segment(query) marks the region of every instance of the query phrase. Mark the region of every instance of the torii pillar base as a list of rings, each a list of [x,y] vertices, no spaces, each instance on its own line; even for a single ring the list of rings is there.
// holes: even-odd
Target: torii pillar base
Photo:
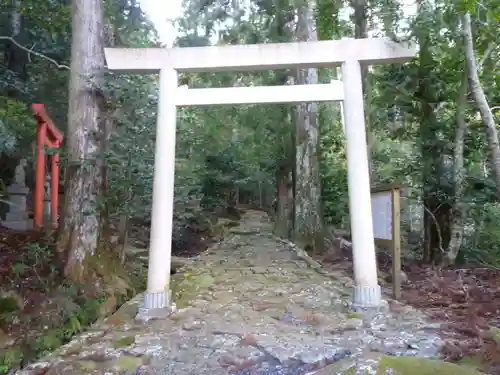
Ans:
[[[175,303],[171,302],[169,303],[168,299],[160,303],[156,304],[163,307],[147,307],[155,304],[156,302],[151,301],[151,298],[155,299],[160,296],[152,296],[152,293],[146,292],[144,296],[144,304],[140,307],[136,316],[135,317],[136,321],[144,323],[154,319],[165,319],[177,310]],[[164,293],[164,296],[168,298],[168,293]]]
[[[381,291],[381,287],[378,285],[371,286],[363,285],[357,285],[354,287],[353,306],[356,309],[360,309],[377,308],[382,305],[383,305]]]

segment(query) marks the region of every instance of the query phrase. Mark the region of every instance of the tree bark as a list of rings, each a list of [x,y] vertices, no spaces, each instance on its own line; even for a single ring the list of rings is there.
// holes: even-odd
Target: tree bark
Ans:
[[[99,125],[100,127],[100,134],[99,145],[100,149],[99,166],[101,169],[102,182],[101,191],[101,197],[103,197],[100,207],[100,227],[98,243],[108,248],[112,247],[111,244],[111,228],[110,217],[112,209],[108,199],[108,171],[107,161],[108,155],[111,149],[111,135],[116,126],[116,121],[113,108],[106,108],[103,104],[102,112],[102,120]],[[116,46],[115,30],[110,20],[104,21],[105,16],[103,14],[103,46],[111,48]],[[118,248],[118,257],[124,260],[124,255]]]
[[[450,240],[444,256],[445,263],[450,264],[454,264],[460,250],[463,241],[464,231],[464,221],[466,213],[466,208],[463,201],[465,169],[464,168],[464,140],[467,124],[465,117],[465,110],[467,103],[467,73],[465,72],[461,85],[459,95],[457,102],[456,129],[454,148],[453,182],[454,184],[454,202],[452,210],[453,211],[450,228]]]
[[[128,239],[130,209],[130,207],[133,196],[132,185],[132,152],[129,152],[128,157],[126,169],[127,177],[127,189],[124,197],[124,212],[120,216],[118,228],[117,255],[119,255],[120,260],[121,264],[125,264],[126,255],[125,251]]]
[[[431,41],[427,30],[420,26],[416,29],[419,46],[419,57],[418,78],[419,86],[416,94],[416,98],[419,104],[420,120],[420,144],[422,159],[422,196],[424,208],[424,241],[423,258],[424,262],[440,262],[443,249],[447,248],[450,237],[450,221],[451,207],[447,195],[453,192],[447,192],[441,183],[442,177],[444,156],[446,155],[446,143],[436,138],[436,134],[440,131],[440,124],[437,118],[436,109],[441,100],[433,85],[439,78],[434,70],[436,63],[431,52]],[[418,18],[425,18],[433,10],[425,8],[429,5],[422,1],[418,1]]]
[[[293,230],[293,181],[292,170],[286,166],[280,168],[277,174],[277,197],[276,206],[275,229],[276,235],[286,238],[290,238]]]
[[[295,172],[294,168],[295,162],[295,129],[292,128],[293,109],[283,104],[282,109],[282,121],[290,130],[289,137],[284,137],[282,147],[283,151],[283,155],[278,161],[278,168],[276,176],[277,197],[276,202],[275,233],[279,236],[290,239],[293,239],[294,221],[294,192]],[[293,80],[286,75],[281,76],[283,84]]]
[[[276,174],[276,186],[275,221],[275,233],[279,236],[290,239],[292,239],[294,226],[294,190],[295,172],[294,168],[295,162],[295,130],[292,126],[293,108],[289,105],[281,104],[282,116],[282,121],[283,125],[289,132],[286,137],[282,137],[282,146],[283,154],[279,155],[277,160],[278,168]],[[290,21],[292,12],[286,7],[279,6],[279,10],[273,9],[269,9],[270,17],[273,13],[275,17],[276,37],[276,41],[282,42],[291,40],[293,29]],[[277,75],[277,84],[281,85],[294,84],[294,78],[286,71]]]
[[[296,115],[296,160],[294,233],[294,238],[297,243],[314,252],[322,252],[324,247],[324,239],[321,194],[321,185],[319,167],[319,127],[316,103],[302,103],[297,106]],[[317,40],[316,28],[314,14],[315,4],[311,1],[305,1],[298,9],[298,18],[296,36],[297,41],[312,41]],[[297,84],[318,84],[318,77],[317,70],[313,68],[307,69],[298,69]]]
[[[88,258],[96,254],[100,229],[98,199],[101,193],[103,180],[102,169],[98,161],[101,155],[100,141],[103,117],[103,99],[101,91],[105,64],[103,46],[103,0],[72,1],[72,32],[71,73],[69,89],[68,137],[67,146],[68,164],[65,185],[65,198],[62,221],[56,250],[66,258],[64,273],[67,278],[80,283],[85,281]]]
[[[462,17],[465,53],[468,73],[468,78],[471,92],[482,118],[489,147],[491,168],[493,172],[496,187],[497,195],[500,199],[500,146],[494,117],[483,89],[480,81],[478,72],[479,68],[475,56],[473,39],[470,14],[468,13]]]
[[[4,57],[8,70],[14,73],[15,79],[25,82],[27,79],[27,71],[28,55],[26,51],[20,48],[10,41],[6,41]],[[22,4],[20,0],[11,0],[10,23],[10,36],[23,46],[26,41],[26,34],[25,32],[22,11]],[[22,95],[22,91],[15,87],[18,85],[11,85],[7,90],[7,95],[12,98],[20,99]]]

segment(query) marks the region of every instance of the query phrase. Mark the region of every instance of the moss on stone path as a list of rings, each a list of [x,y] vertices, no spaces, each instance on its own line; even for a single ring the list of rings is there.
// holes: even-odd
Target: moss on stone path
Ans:
[[[223,240],[180,269],[172,278],[172,296],[177,305],[177,311],[167,318],[141,322],[133,319],[143,298],[138,296],[126,304],[108,319],[38,363],[39,367],[49,367],[49,375],[60,373],[67,375],[94,374],[121,374],[142,369],[149,374],[250,375],[279,374],[287,375],[316,370],[337,370],[326,374],[364,374],[365,370],[384,375],[390,368],[402,375],[425,375],[425,372],[412,373],[416,366],[423,371],[440,371],[449,365],[440,361],[410,357],[401,359],[387,355],[438,358],[441,342],[438,336],[428,329],[433,327],[421,313],[406,305],[397,313],[386,310],[371,316],[352,312],[349,307],[349,296],[353,285],[351,279],[341,272],[334,275],[320,270],[315,262],[304,260],[304,253],[288,242],[275,238],[268,217],[262,212],[248,211],[243,216],[239,225],[230,229]],[[18,375],[34,375],[33,366],[25,369]],[[460,375],[462,366],[450,365],[454,372]]]
[[[463,366],[439,360],[425,358],[411,357],[397,357],[377,354],[371,358],[364,358],[376,364],[372,366],[372,372],[363,372],[363,365],[358,359],[347,358],[326,367],[318,371],[313,375],[365,375],[369,374],[378,375],[479,375],[484,374],[468,366]]]

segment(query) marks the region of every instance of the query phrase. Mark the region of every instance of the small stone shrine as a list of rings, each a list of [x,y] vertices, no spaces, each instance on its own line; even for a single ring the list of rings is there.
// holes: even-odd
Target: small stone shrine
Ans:
[[[2,221],[2,225],[8,228],[15,230],[24,231],[32,228],[33,226],[28,214],[27,207],[27,198],[29,193],[29,189],[26,185],[25,169],[27,165],[26,159],[21,159],[15,170],[14,182],[7,188],[9,207],[9,211],[7,212],[5,220]]]

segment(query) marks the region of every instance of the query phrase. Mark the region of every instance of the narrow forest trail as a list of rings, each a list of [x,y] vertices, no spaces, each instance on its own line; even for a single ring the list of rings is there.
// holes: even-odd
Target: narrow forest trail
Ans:
[[[343,374],[370,373],[385,374],[388,367],[409,368],[403,374],[413,374],[417,365],[421,375],[425,365],[431,366],[429,373],[445,374],[440,366],[450,367],[450,373],[461,374],[464,367],[414,357],[437,358],[442,343],[438,335],[439,325],[428,322],[420,312],[409,306],[400,306],[396,313],[388,308],[366,317],[350,312],[349,307],[352,280],[343,273],[329,273],[292,244],[272,235],[270,221],[266,214],[258,211],[246,211],[238,226],[232,228],[225,238],[194,259],[173,276],[172,287],[177,309],[169,318],[139,322],[134,319],[143,298],[140,294],[103,323],[95,326],[48,357],[16,373],[20,375],[55,374],[179,374],[242,375]],[[470,368],[463,374],[473,374]]]

